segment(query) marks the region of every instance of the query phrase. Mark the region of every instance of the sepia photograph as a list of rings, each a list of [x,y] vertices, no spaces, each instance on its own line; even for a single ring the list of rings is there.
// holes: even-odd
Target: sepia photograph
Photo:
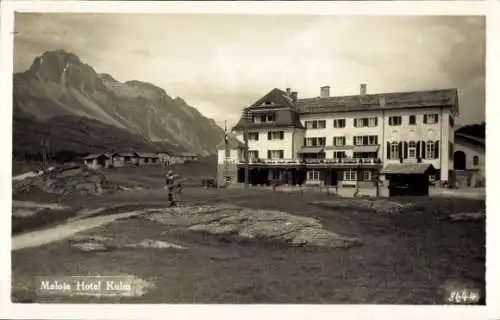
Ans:
[[[486,17],[477,15],[408,15],[216,14],[73,12],[15,12],[13,29],[12,102],[12,192],[10,297],[12,304],[185,304],[486,305]]]

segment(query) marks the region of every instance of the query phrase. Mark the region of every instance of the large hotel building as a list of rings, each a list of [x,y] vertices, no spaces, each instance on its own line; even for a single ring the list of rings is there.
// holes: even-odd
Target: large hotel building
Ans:
[[[359,94],[348,96],[330,96],[330,86],[320,87],[320,96],[312,98],[300,98],[297,92],[288,89],[284,91],[275,88],[245,110],[245,114],[233,128],[229,144],[218,145],[219,179],[231,183],[245,183],[244,132],[246,127],[248,134],[249,180],[250,184],[261,184],[274,179],[279,179],[289,184],[318,184],[344,186],[366,184],[373,185],[374,178],[381,169],[389,164],[395,164],[411,168],[411,164],[421,163],[432,164],[437,171],[436,179],[445,182],[453,176],[454,119],[458,116],[458,94],[456,89],[369,94],[366,85],[362,83]]]

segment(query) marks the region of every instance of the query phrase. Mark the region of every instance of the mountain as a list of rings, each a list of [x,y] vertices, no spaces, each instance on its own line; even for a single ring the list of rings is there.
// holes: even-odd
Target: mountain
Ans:
[[[90,153],[97,153],[111,151],[129,151],[136,150],[146,152],[153,152],[158,150],[187,151],[165,142],[159,143],[149,141],[139,135],[133,134],[126,130],[109,125],[87,117],[79,117],[71,115],[60,115],[41,121],[21,110],[17,110],[14,114],[13,125],[13,139],[14,155],[19,158],[40,157],[42,150],[42,139],[48,141],[50,153],[71,153],[75,156]]]
[[[191,151],[204,155],[215,153],[216,145],[222,141],[224,133],[214,120],[206,118],[196,109],[190,106],[180,97],[172,98],[164,90],[152,84],[135,80],[124,82],[118,81],[108,74],[99,74],[89,65],[84,63],[74,54],[61,50],[46,52],[36,58],[30,68],[25,72],[14,74],[13,98],[14,102],[14,150],[27,149],[28,144],[34,148],[40,145],[40,138],[48,139],[52,148],[70,148],[75,151],[104,149],[125,147],[146,149],[153,148],[166,148]],[[31,128],[36,128],[38,134],[30,133]]]

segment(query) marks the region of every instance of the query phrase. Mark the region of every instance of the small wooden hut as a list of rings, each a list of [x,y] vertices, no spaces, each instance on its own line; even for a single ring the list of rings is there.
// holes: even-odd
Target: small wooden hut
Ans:
[[[431,164],[417,163],[399,163],[397,164],[390,164],[381,170],[381,174],[384,174],[387,180],[389,180],[389,196],[429,196],[429,175],[436,175],[436,169]]]

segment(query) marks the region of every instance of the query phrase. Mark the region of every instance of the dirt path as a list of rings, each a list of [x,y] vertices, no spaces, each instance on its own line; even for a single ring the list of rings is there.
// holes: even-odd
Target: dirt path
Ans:
[[[149,210],[139,210],[133,211],[103,216],[100,216],[73,221],[48,229],[30,232],[12,237],[12,251],[33,247],[36,247],[67,238],[77,233],[113,222],[117,219],[140,215],[148,211]]]

